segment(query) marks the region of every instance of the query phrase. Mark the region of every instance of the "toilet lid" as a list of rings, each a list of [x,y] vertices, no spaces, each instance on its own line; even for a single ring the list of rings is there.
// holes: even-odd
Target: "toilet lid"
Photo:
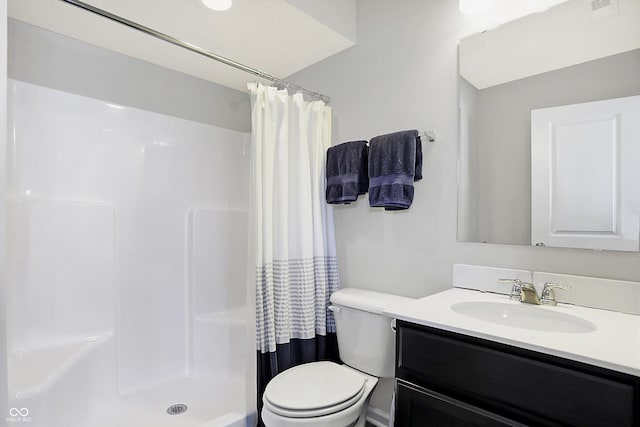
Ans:
[[[265,404],[273,410],[291,415],[297,412],[318,412],[329,413],[334,412],[358,400],[363,393],[366,377],[352,370],[332,362],[313,362],[289,369],[278,375],[270,381],[265,390],[264,395]]]

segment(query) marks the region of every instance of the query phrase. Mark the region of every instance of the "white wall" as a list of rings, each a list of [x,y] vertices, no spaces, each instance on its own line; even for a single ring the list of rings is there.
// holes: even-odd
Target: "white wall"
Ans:
[[[477,144],[473,144],[472,141],[477,133],[477,89],[461,77],[459,89],[460,103],[459,107],[460,115],[459,144],[459,171],[458,204],[460,211],[458,218],[458,238],[462,241],[479,241],[479,232],[478,199],[480,195],[478,187],[478,151]]]
[[[366,197],[351,205],[335,208],[337,243],[342,286],[357,287],[416,297],[433,293],[451,287],[453,262],[613,278],[640,281],[640,253],[619,253],[456,242],[458,142],[458,88],[457,45],[460,38],[480,30],[470,19],[458,13],[458,2],[450,0],[405,0],[398,2],[379,0],[359,0],[357,13],[358,44],[291,77],[292,81],[333,97],[333,143],[366,138],[388,132],[412,128],[438,130],[438,142],[424,145],[424,179],[417,183],[413,206],[405,212],[388,212],[369,208]],[[389,383],[382,384],[372,403],[381,408],[388,406]]]
[[[30,350],[63,345],[82,338],[102,336],[113,332],[115,312],[114,290],[115,276],[115,213],[113,205],[83,197],[82,201],[70,199],[60,194],[70,189],[61,173],[56,177],[49,175],[51,169],[43,168],[41,174],[25,166],[26,162],[38,165],[38,155],[26,149],[19,153],[20,166],[27,170],[20,171],[21,186],[36,197],[25,197],[9,191],[10,199],[7,203],[7,275],[8,281],[7,298],[10,303],[7,312],[9,322],[8,335],[8,349],[10,356]],[[43,145],[60,146],[52,135],[48,141],[42,132],[29,132],[28,125],[21,121],[15,129],[21,135],[13,141],[23,146],[30,146],[43,153],[48,151]],[[38,175],[52,181],[57,181],[56,190],[46,191],[38,180]],[[22,118],[28,105],[14,106],[10,95],[10,114],[17,109]],[[45,134],[53,135],[57,130],[41,121],[33,129],[46,128]],[[60,166],[60,161],[53,160],[53,170]],[[30,118],[39,119],[36,111]],[[10,150],[9,162],[15,159]],[[79,159],[68,153],[67,158]],[[60,115],[52,114],[54,119],[59,119]],[[42,146],[35,141],[46,141]],[[18,98],[24,93],[19,90]]]

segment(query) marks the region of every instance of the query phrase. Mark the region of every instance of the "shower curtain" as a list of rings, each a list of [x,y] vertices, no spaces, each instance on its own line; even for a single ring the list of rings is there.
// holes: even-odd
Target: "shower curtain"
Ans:
[[[251,155],[252,167],[251,204],[252,217],[252,247],[255,252],[257,369],[258,377],[258,411],[262,405],[262,394],[269,380],[287,368],[303,363],[319,360],[338,360],[333,314],[327,309],[330,295],[339,288],[332,207],[324,201],[326,151],[330,144],[331,122],[331,110],[323,101],[305,102],[301,93],[289,95],[287,91],[250,82],[252,117]]]

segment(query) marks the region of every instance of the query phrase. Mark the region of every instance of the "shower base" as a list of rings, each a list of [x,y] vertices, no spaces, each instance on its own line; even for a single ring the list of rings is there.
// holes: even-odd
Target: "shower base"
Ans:
[[[190,379],[186,378],[160,384],[152,388],[121,396],[118,402],[98,412],[88,425],[96,427],[244,427],[251,424],[256,416],[248,416],[245,409],[246,405],[245,399],[238,400],[238,396],[244,396],[245,378],[229,379]],[[186,412],[175,415],[168,414],[167,409],[174,404],[183,404],[187,406]]]
[[[117,379],[115,342],[111,333],[100,337],[41,348],[37,350],[19,352],[9,358],[11,407],[17,415],[10,420],[27,424],[32,427],[242,427],[255,425],[255,409],[247,410],[246,377],[237,370],[229,369],[220,375],[205,375],[167,380],[150,387],[137,389],[132,392],[117,394]],[[168,414],[166,409],[175,404],[187,405],[187,410],[177,415]]]

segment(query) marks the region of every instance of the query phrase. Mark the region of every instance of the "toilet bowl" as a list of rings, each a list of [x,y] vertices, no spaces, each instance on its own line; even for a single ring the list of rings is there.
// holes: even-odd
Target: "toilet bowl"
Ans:
[[[263,396],[263,404],[262,417],[265,424],[270,427],[301,426],[336,427],[365,426],[364,410],[379,379],[349,367],[331,362],[313,362],[294,367],[275,377],[268,385]]]
[[[325,361],[307,363],[291,368],[279,374],[268,383],[263,396],[262,420],[267,427],[311,426],[318,427],[364,427],[368,403],[379,377],[394,377],[395,337],[391,325],[391,319],[383,315],[383,310],[393,305],[407,303],[413,299],[387,294],[351,288],[345,288],[332,294],[330,309],[335,317],[338,346],[343,365]]]

